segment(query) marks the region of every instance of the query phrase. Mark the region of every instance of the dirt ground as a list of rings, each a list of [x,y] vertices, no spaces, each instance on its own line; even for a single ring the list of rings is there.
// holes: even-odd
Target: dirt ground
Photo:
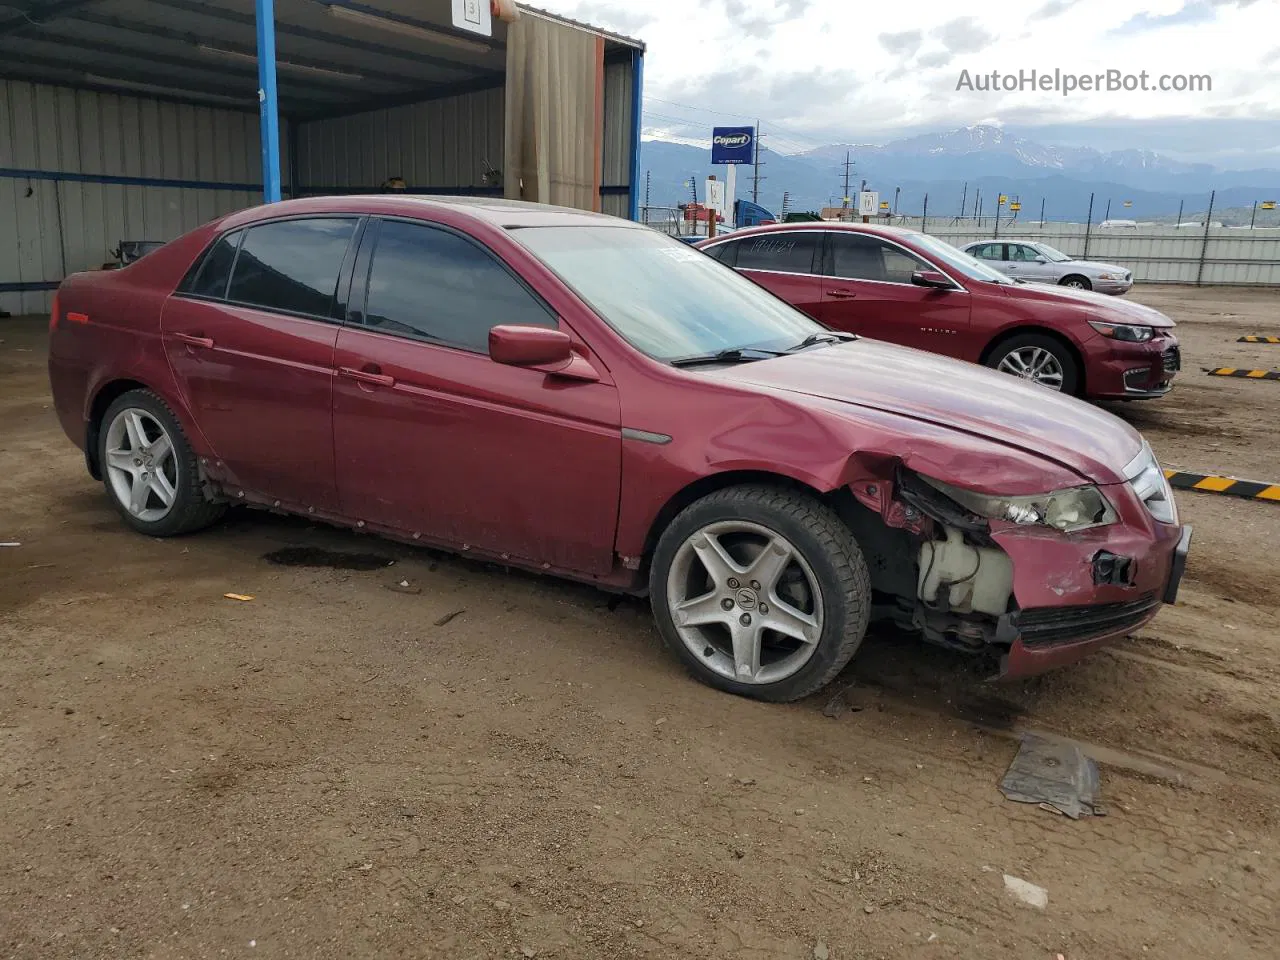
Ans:
[[[1185,493],[1178,502],[1197,532],[1181,600],[1138,636],[1070,670],[1015,685],[989,685],[960,655],[875,635],[839,682],[854,709],[826,717],[830,691],[793,706],[768,706],[716,693],[690,680],[660,647],[645,605],[295,521],[246,512],[197,537],[159,542],[127,533],[56,424],[47,393],[42,322],[0,321],[0,542],[0,603],[0,957],[830,958],[1275,958],[1280,937],[1280,578],[1271,552],[1280,540],[1280,505]],[[1280,481],[1280,383],[1210,379],[1199,368],[1224,364],[1280,368],[1280,346],[1235,344],[1240,333],[1280,333],[1280,292],[1140,287],[1129,295],[1177,318],[1188,365],[1174,394],[1151,404],[1118,405],[1170,465]],[[996,788],[1025,729],[1079,739],[1100,759],[1106,816],[1073,820],[1004,799]],[[273,563],[265,556],[288,547],[313,564],[335,551],[376,555],[362,570]],[[1048,889],[1047,908],[1031,909],[1004,892],[1006,872]]]

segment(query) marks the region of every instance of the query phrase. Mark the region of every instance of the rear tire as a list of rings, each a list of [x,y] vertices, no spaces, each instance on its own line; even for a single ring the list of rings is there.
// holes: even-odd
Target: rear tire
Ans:
[[[1080,275],[1068,275],[1060,280],[1058,284],[1068,287],[1077,289],[1092,290],[1092,283],[1087,277]]]
[[[871,607],[871,585],[866,561],[848,526],[830,508],[805,493],[761,485],[731,487],[708,495],[683,510],[660,536],[650,569],[650,600],[662,639],[697,679],[722,691],[772,702],[792,702],[815,692],[832,680],[852,658],[865,636]]]
[[[98,459],[107,495],[128,526],[139,532],[154,537],[169,537],[190,533],[213,524],[223,514],[226,505],[212,501],[206,496],[196,457],[171,409],[160,397],[148,390],[132,390],[118,397],[107,409],[98,432]]]
[[[998,344],[987,357],[985,365],[1000,372],[1007,373],[1062,393],[1076,395],[1080,384],[1080,367],[1071,351],[1060,341],[1044,334],[1027,333],[1014,336]]]

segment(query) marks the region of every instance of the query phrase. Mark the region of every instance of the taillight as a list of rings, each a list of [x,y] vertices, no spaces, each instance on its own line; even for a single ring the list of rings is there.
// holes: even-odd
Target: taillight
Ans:
[[[52,300],[49,329],[51,333],[56,329],[59,321],[59,293],[55,291]]]

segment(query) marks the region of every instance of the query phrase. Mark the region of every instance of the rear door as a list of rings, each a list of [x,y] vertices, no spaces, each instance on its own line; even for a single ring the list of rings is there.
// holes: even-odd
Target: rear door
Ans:
[[[166,305],[161,320],[166,353],[180,390],[216,457],[207,472],[232,489],[244,491],[249,498],[279,500],[296,508],[331,511],[337,507],[332,431],[333,355],[343,306],[338,295],[339,281],[352,249],[361,218],[329,215],[268,222],[222,236]]]
[[[969,320],[969,294],[958,288],[947,290],[918,286],[910,282],[913,271],[938,269],[900,245],[871,234],[845,230],[831,230],[823,262],[826,281],[823,309],[818,319],[835,328],[878,339],[942,353],[958,353],[960,335],[967,331]]]
[[[619,397],[602,362],[592,359],[602,382],[570,381],[532,369],[497,364],[488,357],[488,330],[498,324],[536,325],[566,330],[590,360],[590,351],[525,280],[485,246],[458,230],[420,221],[372,220],[357,259],[348,322],[337,338],[334,422],[338,485],[344,514],[370,523],[434,541],[547,564],[560,569],[599,574],[612,569],[621,477],[621,435]]]
[[[823,283],[820,271],[822,234],[818,231],[778,231],[743,237],[708,249],[715,257],[802,311],[815,318],[820,316],[823,298]]]

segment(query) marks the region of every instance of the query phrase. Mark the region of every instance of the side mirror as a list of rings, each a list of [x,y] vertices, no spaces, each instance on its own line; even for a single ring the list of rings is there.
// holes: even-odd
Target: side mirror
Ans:
[[[538,370],[570,379],[594,382],[601,378],[588,360],[574,352],[571,338],[561,330],[531,325],[498,325],[489,330],[489,356],[495,363]]]
[[[1048,261],[1046,257],[1041,255],[1037,255],[1034,259],[1034,262],[1041,264],[1047,263]]]
[[[935,270],[917,270],[911,274],[911,282],[915,285],[937,289],[954,289],[954,284],[945,274]]]

